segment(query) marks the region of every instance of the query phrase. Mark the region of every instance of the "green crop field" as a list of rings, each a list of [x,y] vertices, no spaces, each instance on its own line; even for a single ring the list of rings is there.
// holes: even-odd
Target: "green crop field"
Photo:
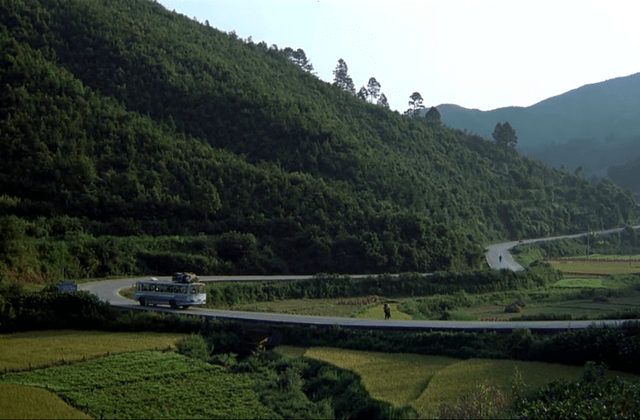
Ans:
[[[359,312],[356,317],[358,318],[375,319],[384,319],[383,304],[377,304],[375,305],[366,307]],[[398,303],[390,302],[389,305],[391,309],[391,319],[398,320],[410,320],[413,318],[411,316],[398,310]]]
[[[353,370],[361,376],[367,389],[373,397],[394,404],[410,404],[424,416],[434,415],[442,403],[451,403],[463,396],[471,394],[479,385],[488,384],[508,391],[511,387],[517,371],[521,376],[527,389],[533,389],[543,386],[558,378],[569,381],[578,379],[582,373],[581,367],[535,362],[526,362],[510,360],[488,360],[480,359],[460,360],[446,357],[405,354],[393,354],[330,348],[299,348],[287,346],[276,350],[291,357],[303,356],[328,362],[342,368]],[[617,372],[607,372],[608,377],[619,376],[631,379],[634,375]]]
[[[92,419],[89,415],[70,406],[58,396],[48,390],[40,388],[5,383],[0,385],[0,419]]]
[[[380,301],[369,304],[356,303],[358,299],[291,299],[287,300],[254,303],[234,306],[233,309],[245,311],[256,312],[282,313],[287,314],[322,316],[349,317],[375,319],[384,319],[383,305]],[[411,316],[399,311],[397,307],[398,303],[390,302],[392,319],[405,320],[412,320]]]
[[[0,376],[0,383],[22,385],[48,389],[58,394],[62,394],[75,406],[87,411],[94,418],[103,417],[112,419],[127,418],[152,419],[179,418],[206,418],[215,419],[238,418],[279,418],[277,414],[261,404],[253,389],[254,381],[246,374],[232,374],[222,367],[213,365],[172,352],[143,351],[117,355],[64,366],[21,373],[11,373]],[[11,412],[8,417],[14,417]]]
[[[604,280],[598,277],[596,278],[569,277],[561,280],[552,285],[553,288],[559,288],[596,289],[606,289],[607,287]]]
[[[26,368],[30,365],[34,366],[59,362],[63,359],[66,361],[79,360],[105,354],[109,352],[113,354],[122,352],[135,351],[147,349],[163,349],[169,347],[175,347],[176,342],[186,336],[184,334],[144,332],[136,333],[92,331],[59,330],[57,331],[38,331],[8,334],[0,334],[0,369]]]

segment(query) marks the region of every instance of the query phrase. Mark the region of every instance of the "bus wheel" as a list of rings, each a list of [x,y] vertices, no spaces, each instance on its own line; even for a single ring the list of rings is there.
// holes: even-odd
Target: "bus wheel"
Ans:
[[[146,306],[146,302],[145,298],[141,298],[140,297],[139,302],[141,306]]]
[[[175,300],[176,299],[172,299],[171,301],[170,299],[170,305],[172,309],[178,309],[178,306]]]

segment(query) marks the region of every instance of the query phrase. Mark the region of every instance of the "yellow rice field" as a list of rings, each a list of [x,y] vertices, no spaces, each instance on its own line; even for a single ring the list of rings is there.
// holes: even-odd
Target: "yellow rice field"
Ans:
[[[430,417],[436,413],[442,403],[450,403],[463,396],[471,394],[479,385],[491,385],[499,387],[507,391],[511,388],[517,369],[528,389],[541,387],[556,379],[571,381],[578,379],[583,372],[583,367],[536,362],[528,362],[509,360],[494,360],[476,359],[462,360],[446,357],[409,354],[393,354],[330,348],[302,348],[283,346],[277,350],[290,357],[304,356],[328,362],[342,368],[352,370],[360,375],[366,388],[374,398],[394,404],[409,404],[424,416]],[[635,378],[634,375],[617,372],[608,372],[607,375]]]
[[[0,384],[0,419],[90,419],[93,418],[65,403],[60,397],[45,389],[12,384]]]
[[[175,347],[175,343],[186,335],[185,334],[144,332],[133,333],[123,332],[88,331],[66,330],[57,330],[55,331],[37,331],[8,334],[0,334],[0,369],[11,369],[59,362],[62,358],[66,361],[77,360],[105,354],[149,349]]]

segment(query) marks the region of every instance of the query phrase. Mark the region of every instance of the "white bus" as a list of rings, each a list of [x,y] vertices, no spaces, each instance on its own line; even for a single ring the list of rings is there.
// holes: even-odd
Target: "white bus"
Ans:
[[[135,285],[134,300],[138,300],[141,306],[163,304],[168,304],[174,309],[182,308],[186,309],[191,306],[203,306],[206,302],[206,289],[204,283],[187,283],[165,282],[153,278],[149,280],[138,281]]]

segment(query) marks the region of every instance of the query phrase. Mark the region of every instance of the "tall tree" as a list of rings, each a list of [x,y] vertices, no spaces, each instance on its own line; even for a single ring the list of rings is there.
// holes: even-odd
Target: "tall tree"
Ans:
[[[371,77],[368,82],[367,87],[367,92],[371,102],[375,103],[378,98],[380,94],[381,85],[380,84],[375,78],[376,77]]]
[[[502,145],[502,146],[515,148],[517,146],[518,138],[516,131],[510,124],[508,121],[503,124],[499,123],[496,126],[492,135],[497,145]]]
[[[419,115],[420,110],[424,109],[425,107],[423,104],[423,99],[420,93],[418,92],[414,92],[410,97],[411,100],[407,103],[413,108],[408,109],[406,113],[415,117]]]
[[[425,118],[426,119],[428,124],[432,126],[438,126],[442,124],[441,116],[437,108],[435,107],[431,107],[429,111],[426,113]]]
[[[357,94],[358,98],[362,99],[366,101],[367,101],[368,96],[368,92],[366,88],[363,85],[360,90],[359,90]]]
[[[352,79],[348,74],[348,67],[345,61],[341,58],[333,72],[334,76],[334,84],[342,89],[356,95],[355,87],[354,83]]]
[[[380,96],[380,97],[377,102],[377,105],[387,108],[390,108],[387,97],[386,96],[383,92]]]
[[[310,73],[313,73],[314,69],[310,61],[307,57],[303,49],[300,48],[294,51],[291,47],[285,47],[284,51],[288,58],[298,65],[304,70]]]

